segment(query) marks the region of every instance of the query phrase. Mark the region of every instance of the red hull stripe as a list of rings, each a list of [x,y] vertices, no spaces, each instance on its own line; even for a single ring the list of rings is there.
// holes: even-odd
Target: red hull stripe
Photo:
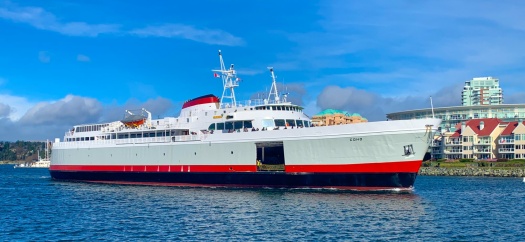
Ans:
[[[257,168],[255,164],[253,165],[182,165],[160,165],[156,166],[148,165],[64,165],[52,165],[49,170],[60,171],[96,171],[119,172],[256,172]],[[402,162],[374,163],[360,164],[334,165],[287,165],[284,171],[292,173],[302,172],[313,173],[401,173],[417,173],[421,165],[421,161],[404,161]]]
[[[286,166],[286,172],[297,172],[336,173],[340,172],[351,173],[390,173],[394,172],[396,173],[400,172],[417,173],[423,161],[404,161],[402,162],[376,163],[356,164],[334,165],[290,165]]]
[[[197,105],[209,103],[218,103],[219,101],[220,100],[216,97],[205,97],[201,98],[184,103],[182,109]]]
[[[184,166],[178,165],[160,165],[156,166],[148,165],[135,165],[131,166],[123,165],[93,165],[52,165],[49,170],[66,171],[96,171],[119,172],[256,172],[256,165],[230,165],[232,166],[224,165],[190,165],[192,166],[185,165]]]

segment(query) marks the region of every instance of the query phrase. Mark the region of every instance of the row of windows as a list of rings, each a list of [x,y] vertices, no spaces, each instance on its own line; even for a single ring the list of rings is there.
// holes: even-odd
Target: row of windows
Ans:
[[[473,142],[473,136],[463,136],[463,142]]]
[[[525,134],[515,134],[514,137],[515,140],[525,140]]]
[[[166,131],[149,132],[129,133],[122,133],[117,135],[116,133],[108,134],[104,136],[100,136],[100,139],[107,139],[105,140],[114,139],[143,138],[158,137],[172,136],[176,135],[175,131],[166,130]],[[263,127],[311,127],[311,123],[308,121],[288,119],[277,119],[273,120],[269,119],[267,120],[263,120]],[[214,123],[209,126],[208,130],[232,130],[249,129],[253,128],[252,121],[250,120],[246,120],[244,121],[233,121],[221,123]],[[66,138],[66,142],[77,141],[87,141],[94,140],[94,137],[77,137],[75,138]],[[101,128],[105,125],[98,126],[92,125],[94,126],[90,126],[76,127],[79,128],[85,128],[89,127],[96,128]],[[89,132],[87,131],[77,131],[80,132]],[[87,130],[93,131],[95,130],[88,129]]]
[[[104,136],[99,136],[101,140],[102,139],[107,139],[105,140],[114,139],[118,139],[139,138],[143,138],[160,137],[171,136],[175,135],[175,131],[171,130],[173,131],[165,130],[167,131],[148,132],[140,133],[122,133],[117,135],[116,133],[108,134]],[[67,143],[68,142],[77,141],[91,141],[95,139],[94,137],[77,137],[75,138],[66,138]]]
[[[248,128],[252,128],[252,121],[230,121],[232,122],[218,123],[214,123],[209,126],[208,130],[228,130]]]
[[[259,106],[254,108],[257,110],[266,110],[283,111],[296,111],[300,112],[301,110],[301,109],[295,106]]]
[[[310,127],[311,125],[309,121],[298,120],[288,119],[277,119],[273,120],[269,119],[265,119],[267,120],[263,120],[263,127]],[[252,121],[229,121],[231,122],[218,123],[214,123],[209,126],[208,130],[231,130],[235,129],[236,130],[246,128],[252,128]]]
[[[99,131],[104,127],[106,127],[110,124],[98,124],[94,125],[89,125],[76,127],[74,131],[77,132],[84,132]]]
[[[506,142],[513,142],[515,140],[519,141],[520,140],[525,140],[525,134],[515,134],[514,136],[514,140],[512,138],[508,138],[505,136],[504,136],[500,139],[500,143],[501,141]],[[490,142],[491,138],[489,137],[483,137],[478,139],[478,143],[485,143]],[[463,136],[462,139],[463,142],[473,142],[473,136]],[[458,142],[458,138],[453,137],[449,137],[448,140],[447,144],[454,143]]]

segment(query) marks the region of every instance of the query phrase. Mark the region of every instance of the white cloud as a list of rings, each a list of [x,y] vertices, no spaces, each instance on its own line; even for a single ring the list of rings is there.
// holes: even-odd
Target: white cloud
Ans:
[[[0,118],[3,118],[8,117],[11,112],[11,108],[10,106],[6,104],[0,103]]]
[[[8,118],[11,120],[18,120],[25,112],[31,108],[34,104],[27,100],[26,98],[4,94],[0,94],[0,100],[5,104],[9,106],[10,106],[10,112]]]
[[[212,29],[199,29],[192,26],[181,24],[166,24],[162,25],[154,26],[150,26],[140,29],[136,29],[129,32],[138,36],[149,37],[154,37],[177,38],[187,39],[208,44],[216,45],[235,46],[240,46],[244,45],[244,41],[242,39],[222,30]]]
[[[310,117],[312,117],[318,113],[322,111],[321,108],[318,107],[316,100],[313,100],[305,104],[303,108],[304,108],[303,112]]]
[[[90,57],[86,56],[87,55],[78,54],[77,57],[77,61],[82,62],[90,62]]]
[[[28,24],[38,29],[56,32],[64,35],[73,36],[80,36],[95,37],[101,34],[110,34],[123,33],[137,36],[148,37],[154,37],[177,38],[192,40],[198,42],[215,45],[236,46],[241,46],[245,44],[242,39],[222,30],[216,29],[197,28],[189,25],[168,23],[155,26],[149,26],[144,28],[128,31],[122,30],[120,25],[116,24],[91,24],[84,22],[71,22],[63,21],[51,13],[42,8],[36,7],[18,7],[11,4],[4,7],[0,7],[0,18],[6,19],[15,22]]]
[[[307,98],[307,91],[305,87],[304,83],[287,83],[283,84],[282,82],[277,82],[277,88],[280,99],[282,102],[285,94],[287,102],[291,102],[297,105],[302,105],[304,100]],[[270,90],[266,90],[264,91],[260,91],[253,93],[250,97],[251,100],[260,99],[267,99],[269,95]],[[273,95],[271,98],[274,99]]]
[[[430,95],[426,95],[418,93],[412,95],[401,97],[389,97],[365,90],[359,89],[352,87],[327,86],[321,92],[317,98],[316,105],[322,110],[330,108],[344,110],[352,113],[356,112],[371,121],[376,121],[385,120],[388,113],[415,109],[430,108]],[[461,105],[460,100],[461,92],[463,84],[452,86],[446,86],[438,90],[432,91],[433,103],[435,107],[457,106]]]
[[[519,91],[521,92],[517,92],[510,95],[505,95],[504,98],[504,103],[507,104],[524,104],[525,102],[525,92]]]
[[[90,24],[83,22],[62,22],[54,15],[41,8],[35,7],[18,7],[10,5],[6,7],[0,7],[0,18],[7,19],[16,22],[28,24],[38,29],[52,31],[71,36],[85,36],[94,37],[100,34],[118,32],[120,26],[109,24]]]
[[[175,106],[171,100],[162,97],[158,97],[153,99],[149,99],[145,102],[142,102],[136,99],[130,99],[123,105],[110,105],[105,107],[104,110],[103,121],[110,121],[119,120],[123,118],[125,114],[125,110],[138,110],[144,108],[150,112],[154,118],[161,117],[165,115],[175,115],[172,112]]]
[[[45,63],[49,63],[51,60],[51,56],[49,52],[47,51],[40,51],[38,55],[38,58],[40,62]]]
[[[20,118],[19,122],[23,124],[34,125],[46,125],[58,123],[66,123],[73,124],[89,122],[97,122],[100,118],[102,110],[102,105],[97,99],[76,96],[72,95],[68,95],[64,98],[54,102],[44,102],[38,103],[30,109]]]
[[[173,103],[170,100],[160,97],[143,102],[133,99],[129,100],[123,105],[104,105],[96,99],[72,95],[68,95],[60,100],[41,102],[35,104],[28,102],[23,98],[4,95],[0,95],[0,100],[9,104],[0,103],[0,140],[41,140],[57,138],[62,138],[64,132],[68,130],[74,125],[90,123],[109,122],[122,119],[126,109],[131,110],[145,108],[152,113],[154,118],[168,114],[172,114]],[[15,115],[22,116],[15,119]]]

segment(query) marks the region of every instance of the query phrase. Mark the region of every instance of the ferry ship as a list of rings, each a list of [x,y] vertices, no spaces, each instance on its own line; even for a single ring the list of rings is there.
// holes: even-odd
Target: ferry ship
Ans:
[[[227,70],[219,50],[220,70],[213,70],[215,76],[222,78],[223,92],[221,99],[211,94],[198,97],[184,103],[179,116],[154,119],[146,109],[136,110],[127,110],[124,119],[108,123],[77,125],[66,132],[63,140],[55,139],[52,149],[50,173],[53,179],[91,182],[152,185],[214,187],[257,187],[346,189],[355,190],[411,190],[433,135],[440,123],[441,119],[427,119],[373,122],[317,127],[312,127],[310,118],[303,112],[303,108],[288,101],[286,94],[279,94],[273,68],[269,68],[272,81],[268,98],[241,102],[236,100],[234,89],[240,85],[233,64]]]

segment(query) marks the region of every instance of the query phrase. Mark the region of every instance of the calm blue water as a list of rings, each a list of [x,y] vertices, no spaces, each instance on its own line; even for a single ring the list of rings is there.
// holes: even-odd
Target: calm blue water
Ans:
[[[505,240],[510,241],[523,241],[525,237],[525,184],[521,178],[423,177],[418,177],[415,192],[407,194],[387,193],[378,194],[325,191],[278,189],[230,189],[155,187],[58,182],[51,180],[46,169],[14,169],[9,165],[0,165],[0,241],[25,240],[65,240],[86,241],[107,240],[116,241],[225,240],[241,241],[352,240],[481,241]]]

